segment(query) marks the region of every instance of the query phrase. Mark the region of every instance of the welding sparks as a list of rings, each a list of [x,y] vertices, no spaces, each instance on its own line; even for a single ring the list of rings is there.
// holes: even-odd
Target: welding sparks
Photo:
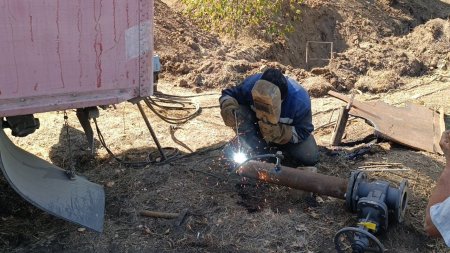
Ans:
[[[246,155],[244,153],[240,152],[236,153],[235,152],[233,158],[234,162],[235,162],[239,164],[240,164],[246,161],[247,159]]]

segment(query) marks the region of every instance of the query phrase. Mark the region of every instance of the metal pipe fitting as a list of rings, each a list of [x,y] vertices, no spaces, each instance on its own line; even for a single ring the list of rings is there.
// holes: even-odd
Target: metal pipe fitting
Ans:
[[[273,164],[255,161],[249,161],[238,168],[237,173],[241,176],[255,179],[269,183],[286,186],[293,188],[329,196],[341,199],[345,199],[345,194],[347,190],[347,180],[336,177],[320,174],[284,166],[280,166],[280,169],[277,169],[277,166]]]

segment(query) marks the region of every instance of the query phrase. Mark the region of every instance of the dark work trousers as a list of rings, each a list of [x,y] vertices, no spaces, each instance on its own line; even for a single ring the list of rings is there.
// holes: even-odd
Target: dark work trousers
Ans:
[[[281,145],[271,143],[267,144],[260,131],[256,114],[249,106],[241,106],[237,114],[238,126],[238,131],[239,135],[238,140],[235,140],[233,145],[238,147],[241,151],[251,155],[256,155],[274,153],[279,150],[289,159],[291,159],[296,165],[313,166],[319,161],[319,153],[317,144],[312,134],[304,140],[298,143],[289,143]]]

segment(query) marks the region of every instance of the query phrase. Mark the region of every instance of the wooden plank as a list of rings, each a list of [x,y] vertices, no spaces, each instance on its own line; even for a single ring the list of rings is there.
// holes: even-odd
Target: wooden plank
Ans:
[[[344,133],[346,125],[348,121],[349,111],[346,107],[342,107],[334,130],[330,142],[332,146],[337,146],[341,143],[342,137]]]
[[[435,146],[435,135],[437,134],[435,124],[440,131],[439,121],[435,121],[435,113],[430,109],[414,104],[408,104],[404,107],[395,107],[380,101],[370,102],[361,102],[354,99],[353,105],[348,114],[365,119],[373,125],[377,134],[385,138],[409,147],[430,152],[442,152]],[[346,102],[350,101],[350,97],[334,92],[329,92],[330,95]]]

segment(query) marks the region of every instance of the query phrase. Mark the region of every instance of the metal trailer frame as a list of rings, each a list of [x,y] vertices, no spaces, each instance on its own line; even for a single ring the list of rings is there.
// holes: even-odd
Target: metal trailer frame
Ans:
[[[2,127],[9,126],[18,117],[27,121],[31,114],[43,112],[108,105],[152,95],[153,87],[153,0],[13,0],[0,0],[0,123]],[[0,127],[0,167],[11,186],[25,199],[37,207],[53,215],[99,232],[103,230],[105,199],[103,186],[91,182],[80,176],[74,175],[54,165],[15,146]],[[40,126],[32,119],[31,127]],[[6,124],[1,118],[7,117]]]
[[[152,95],[153,75],[152,67],[153,45],[153,0],[77,0],[71,1],[49,0],[0,0],[0,7],[0,62],[0,117],[30,114],[51,111],[119,103],[134,98]]]

